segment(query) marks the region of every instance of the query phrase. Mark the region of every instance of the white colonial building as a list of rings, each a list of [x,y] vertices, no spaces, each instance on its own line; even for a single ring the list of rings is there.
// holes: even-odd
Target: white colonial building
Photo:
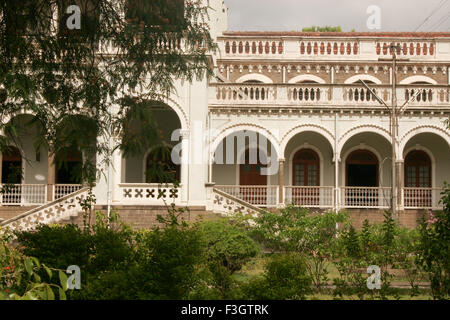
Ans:
[[[156,158],[152,150],[133,158],[123,158],[119,150],[114,153],[109,173],[99,180],[94,190],[98,205],[116,207],[126,213],[128,208],[140,212],[171,203],[206,212],[231,213],[238,211],[254,212],[260,208],[279,208],[289,204],[325,210],[348,210],[375,209],[382,218],[381,209],[390,209],[394,197],[397,211],[406,215],[421,209],[440,209],[439,198],[445,181],[450,181],[450,132],[444,122],[450,115],[450,33],[371,33],[227,32],[227,9],[221,0],[211,1],[210,30],[220,48],[212,58],[217,77],[189,83],[177,82],[177,91],[163,102],[165,107],[154,112],[172,146],[173,153],[181,151],[181,165],[176,165],[180,188],[146,179],[146,170]],[[14,188],[0,197],[4,224],[24,228],[39,222],[57,221],[65,216],[76,215],[80,210],[75,200],[86,194],[87,190],[70,179],[68,172],[59,172],[41,149],[38,157],[33,148],[33,133],[27,133],[24,145],[2,159],[2,183],[11,183],[6,176],[10,163],[20,163],[23,168],[23,177]],[[391,119],[394,80],[395,86],[397,124],[392,134]],[[364,81],[388,106],[382,105],[359,80]],[[10,206],[26,207],[20,216],[10,213]],[[82,154],[73,154],[71,162],[82,161]],[[393,49],[397,57],[396,71],[392,63]],[[17,115],[25,121],[28,115]]]

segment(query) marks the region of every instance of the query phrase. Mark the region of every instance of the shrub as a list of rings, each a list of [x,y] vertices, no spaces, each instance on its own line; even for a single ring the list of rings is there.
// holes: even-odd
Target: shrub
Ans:
[[[63,271],[53,268],[47,266],[34,257],[30,257],[25,255],[15,248],[11,246],[11,237],[7,231],[6,233],[0,235],[0,300],[53,300],[57,298],[64,300],[66,299],[67,281],[67,277]],[[55,278],[55,270],[59,275],[59,284],[53,284],[48,282],[52,277]],[[41,276],[42,272],[45,277]]]
[[[419,255],[417,264],[427,272],[430,278],[432,295],[434,299],[448,299],[450,296],[450,186],[445,183],[445,188],[442,194],[441,204],[442,202],[445,209],[441,212],[429,212],[429,216],[427,220],[423,218],[419,226],[420,240],[420,244],[418,250]]]
[[[186,298],[191,290],[197,285],[200,280],[200,275],[201,267],[204,262],[205,250],[201,233],[196,227],[189,225],[183,221],[179,221],[175,212],[171,211],[166,219],[159,217],[164,226],[163,228],[156,228],[151,231],[141,233],[137,239],[138,247],[136,263],[137,267],[135,274],[137,283],[140,283],[141,287],[137,297],[140,299],[170,299],[174,300]]]
[[[264,213],[256,220],[257,224],[254,234],[257,239],[266,246],[276,252],[298,252],[303,254],[305,259],[308,272],[316,288],[320,290],[327,280],[328,268],[330,258],[337,239],[337,224],[347,221],[347,215],[343,212],[336,213],[332,212],[321,214],[310,214],[307,209],[290,206],[281,210],[280,214],[270,213]]]
[[[231,276],[241,269],[243,265],[258,254],[260,250],[258,246],[242,226],[233,223],[227,219],[220,219],[218,220],[202,222],[198,226],[204,238],[204,245],[207,249],[206,256],[208,268],[212,285],[218,290],[222,299],[227,299],[231,298],[230,294],[234,295],[232,288],[236,288],[237,285]]]
[[[265,267],[265,271],[264,275],[248,282],[243,288],[244,292],[249,299],[264,300],[276,300],[305,299],[307,294],[311,292],[312,278],[308,275],[306,262],[303,256],[297,253],[287,253],[283,254],[276,254],[271,257]]]

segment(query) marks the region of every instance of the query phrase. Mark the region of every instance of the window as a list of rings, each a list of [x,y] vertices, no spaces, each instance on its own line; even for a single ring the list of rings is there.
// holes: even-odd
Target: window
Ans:
[[[22,157],[20,152],[18,148],[14,147],[9,147],[2,153],[2,168],[1,183],[6,184],[20,184],[22,179]]]
[[[417,150],[409,152],[405,160],[405,186],[415,188],[427,188],[431,187],[431,161],[428,155],[424,151]]]
[[[293,164],[293,186],[319,186],[320,166],[320,161],[318,156],[316,152],[310,149],[301,149],[294,155]]]

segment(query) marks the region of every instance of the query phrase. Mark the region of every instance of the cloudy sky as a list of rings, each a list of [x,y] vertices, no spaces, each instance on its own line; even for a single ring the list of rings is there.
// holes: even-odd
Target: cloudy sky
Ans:
[[[308,27],[314,25],[324,26],[329,25],[342,27],[343,31],[349,31],[353,28],[357,31],[417,31],[450,31],[450,0],[224,0],[229,10],[228,29],[246,31],[301,31],[302,27]],[[370,15],[366,13],[368,6],[377,5],[380,9],[380,30],[367,28],[367,21]]]

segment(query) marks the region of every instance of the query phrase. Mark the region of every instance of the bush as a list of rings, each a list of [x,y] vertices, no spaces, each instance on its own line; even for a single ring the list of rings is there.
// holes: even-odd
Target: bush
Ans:
[[[312,280],[307,271],[307,265],[303,256],[297,253],[286,253],[284,254],[277,254],[273,255],[265,266],[265,271],[264,275],[248,282],[243,288],[244,293],[248,299],[265,300],[278,300],[305,299],[307,294],[311,292],[311,288]]]
[[[321,214],[310,214],[307,209],[290,206],[284,209],[278,214],[266,212],[256,219],[257,225],[253,235],[266,246],[276,252],[295,252],[302,253],[305,259],[308,272],[317,290],[320,290],[327,280],[329,262],[337,239],[337,224],[347,221],[347,215],[343,212],[336,213],[332,212]]]
[[[40,225],[33,231],[25,231],[16,233],[19,246],[23,247],[22,252],[26,255],[36,257],[43,263],[49,265],[65,270],[69,265],[78,265],[82,271],[87,270],[92,244],[92,240],[89,234],[85,233],[75,225],[66,225],[62,226],[56,225]]]
[[[0,300],[53,300],[57,298],[64,300],[66,299],[67,282],[67,278],[64,271],[49,267],[41,263],[37,258],[27,256],[22,253],[11,245],[11,237],[9,232],[0,235]],[[60,281],[58,284],[48,283],[52,276]],[[59,278],[54,276],[55,272],[59,274]]]
[[[204,246],[208,249],[206,253],[207,265],[210,277],[210,281],[212,286],[217,289],[222,299],[230,299],[235,294],[234,289],[237,285],[232,277],[233,274],[241,269],[243,265],[258,254],[260,249],[256,243],[249,236],[243,227],[233,223],[228,219],[221,219],[217,220],[202,222],[198,226],[204,238]]]
[[[419,227],[420,239],[420,245],[418,251],[419,257],[416,263],[428,273],[430,279],[433,298],[438,299],[450,299],[450,186],[446,183],[441,202],[444,206],[443,212],[429,212],[429,216],[427,220],[423,219]]]
[[[138,247],[136,263],[137,267],[136,272],[136,282],[140,283],[141,287],[137,297],[140,299],[169,299],[174,300],[186,298],[190,292],[198,283],[201,280],[200,275],[201,267],[205,260],[205,249],[201,233],[195,226],[191,226],[184,222],[178,220],[174,212],[169,212],[168,218],[163,220],[160,216],[160,221],[164,224],[164,228],[156,228],[151,231],[141,233],[137,239]]]

